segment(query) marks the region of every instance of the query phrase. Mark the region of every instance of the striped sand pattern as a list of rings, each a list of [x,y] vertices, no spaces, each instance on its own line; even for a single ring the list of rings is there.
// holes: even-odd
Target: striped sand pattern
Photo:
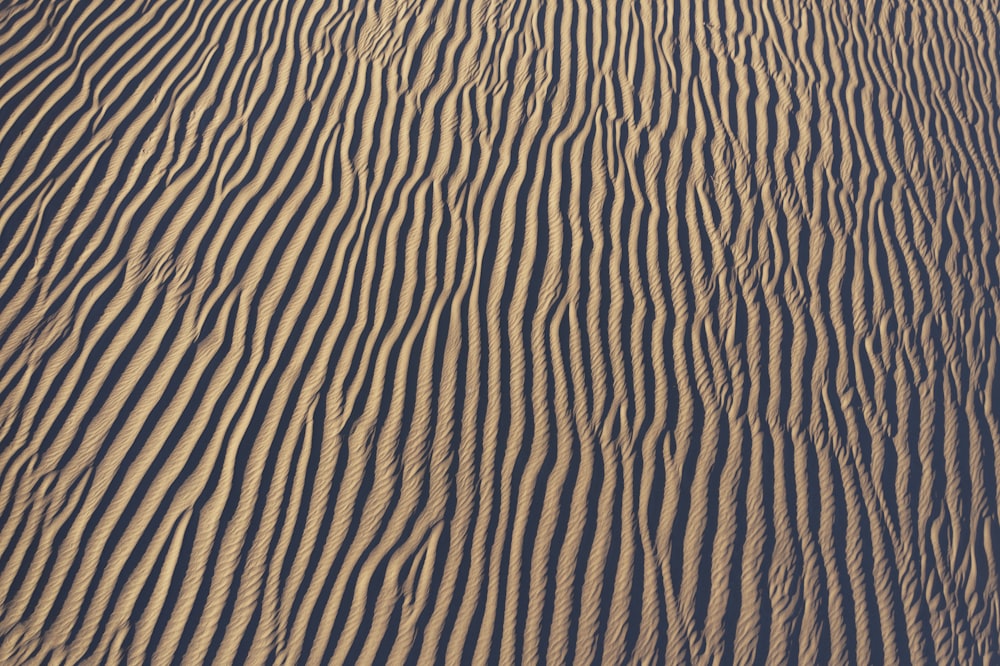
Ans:
[[[1000,5],[995,0],[595,2],[584,0],[322,0],[0,0],[0,663],[988,663],[1000,658],[1000,390],[997,306],[1000,299]]]

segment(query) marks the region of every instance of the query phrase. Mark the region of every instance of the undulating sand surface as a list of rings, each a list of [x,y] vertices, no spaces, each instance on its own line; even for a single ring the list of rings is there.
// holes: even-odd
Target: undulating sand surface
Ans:
[[[995,663],[1000,657],[1000,345],[996,312],[1000,298],[1000,4],[995,0],[620,0],[134,0],[0,0],[0,663],[249,663]]]

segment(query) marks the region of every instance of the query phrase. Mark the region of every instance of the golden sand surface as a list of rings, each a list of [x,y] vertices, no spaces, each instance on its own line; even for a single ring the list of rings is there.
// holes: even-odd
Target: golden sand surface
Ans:
[[[997,307],[1000,296],[1000,5],[997,0],[314,0],[0,0],[0,664],[531,663],[995,663],[1000,657],[1000,388]]]

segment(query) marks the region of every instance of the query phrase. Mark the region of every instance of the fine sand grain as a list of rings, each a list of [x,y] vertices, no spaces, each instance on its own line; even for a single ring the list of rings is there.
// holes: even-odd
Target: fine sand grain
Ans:
[[[1000,657],[1000,388],[997,307],[1000,300],[1000,5],[997,0],[187,0],[0,0],[0,663],[689,663],[995,663]]]

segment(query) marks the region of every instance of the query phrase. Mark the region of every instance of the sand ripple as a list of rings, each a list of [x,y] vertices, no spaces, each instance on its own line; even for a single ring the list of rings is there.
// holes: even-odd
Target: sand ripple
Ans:
[[[1000,288],[1000,7],[994,0],[705,2],[170,0],[0,0],[0,661],[7,663],[512,663],[989,662],[1000,658],[999,338]]]

